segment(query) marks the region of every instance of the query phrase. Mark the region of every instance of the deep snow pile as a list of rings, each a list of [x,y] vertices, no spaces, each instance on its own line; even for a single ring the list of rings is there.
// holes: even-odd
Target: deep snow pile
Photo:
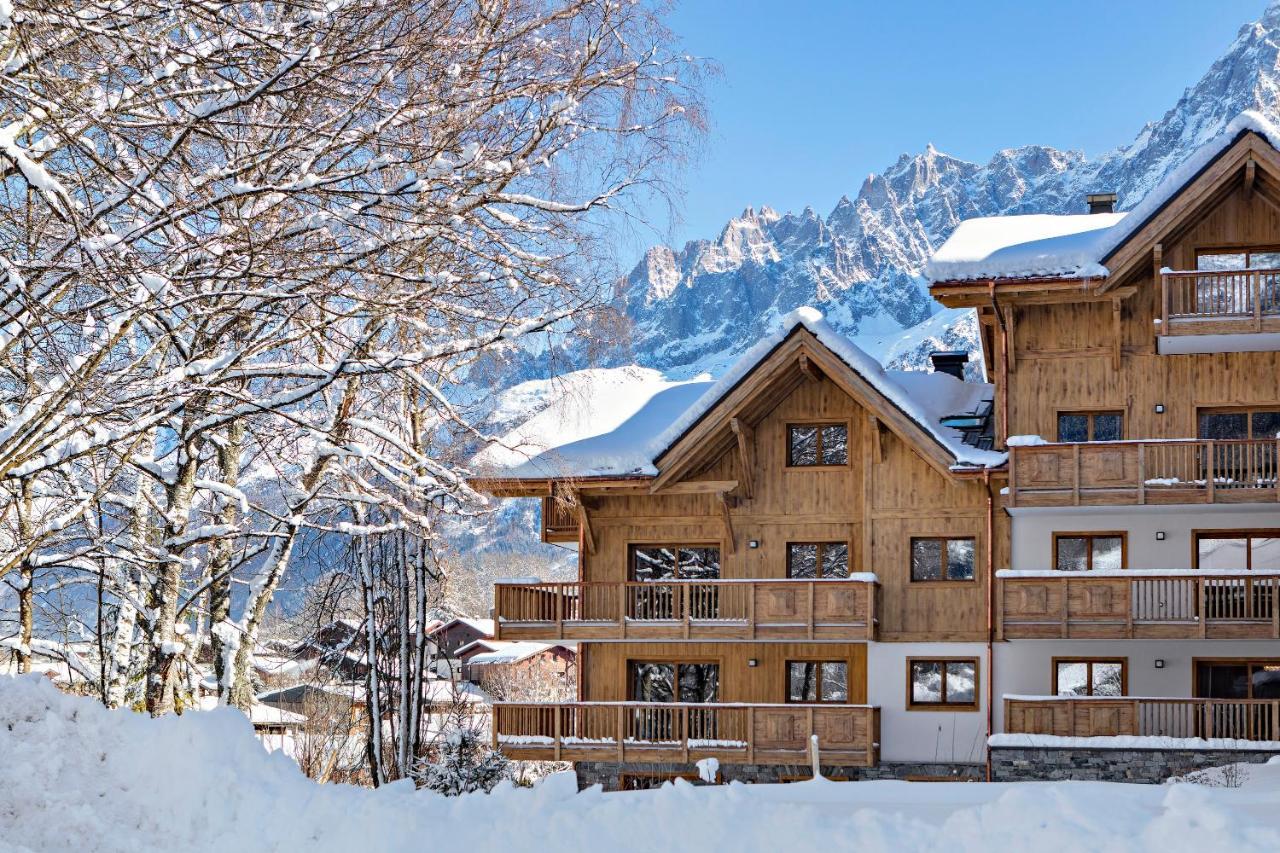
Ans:
[[[64,696],[39,677],[0,680],[0,851],[340,851],[463,850],[472,853],[639,851],[782,850],[866,851],[1137,850],[1163,853],[1280,850],[1280,765],[1257,768],[1239,789],[1196,785],[1132,786],[1091,783],[996,785],[876,782],[694,788],[684,783],[649,792],[619,794],[575,793],[571,776],[552,777],[532,791],[501,787],[495,793],[450,799],[397,784],[377,791],[309,782],[284,756],[264,752],[239,713],[227,709],[157,720],[128,712],[108,712],[92,700]]]

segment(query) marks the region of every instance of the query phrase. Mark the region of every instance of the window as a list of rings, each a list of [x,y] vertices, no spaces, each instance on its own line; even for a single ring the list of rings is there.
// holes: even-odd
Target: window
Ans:
[[[793,424],[788,426],[788,434],[787,465],[794,467],[823,466],[842,466],[848,464],[848,424],[839,424]]]
[[[1221,569],[1241,571],[1256,569],[1280,569],[1280,530],[1237,531],[1218,530],[1214,531],[1199,531],[1195,532],[1196,550],[1196,569]]]
[[[843,703],[849,700],[848,675],[848,666],[846,661],[788,661],[788,702],[831,703]]]
[[[1280,252],[1270,249],[1245,248],[1247,249],[1231,249],[1201,250],[1197,252],[1196,267],[1198,271],[1224,271],[1248,269],[1280,269]]]
[[[1198,660],[1193,661],[1196,675],[1195,694],[1199,698],[1246,699],[1280,699],[1280,660],[1250,660],[1246,659]]]
[[[787,577],[792,578],[847,578],[849,574],[849,547],[847,542],[825,542],[821,543],[787,543]]]
[[[1198,411],[1197,426],[1199,439],[1274,439],[1280,431],[1280,407],[1269,406],[1255,409],[1203,409]]]
[[[720,550],[718,546],[698,545],[636,545],[631,547],[631,579],[637,581],[694,580],[713,580],[720,578]]]
[[[1094,659],[1054,658],[1053,691],[1056,696],[1124,696],[1127,690],[1127,659]]]
[[[684,703],[712,703],[718,701],[719,664],[696,662],[658,662],[630,661],[631,679],[631,701],[662,703],[679,702]]]
[[[1065,571],[1114,570],[1127,568],[1126,535],[1122,532],[1101,533],[1054,533],[1054,562],[1056,570]]]
[[[705,784],[697,773],[654,773],[650,774],[622,774],[619,778],[619,791],[636,791],[657,789],[668,783],[673,783],[677,779],[683,779],[691,784],[698,785]]]
[[[1058,412],[1058,442],[1066,442],[1117,441],[1123,439],[1123,413],[1118,411],[1101,411],[1097,412]]]
[[[971,538],[911,538],[911,581],[972,581],[975,577],[975,540]]]
[[[978,710],[978,660],[973,658],[961,659],[922,659],[908,658],[908,688],[907,707],[911,710],[943,709],[950,710]]]

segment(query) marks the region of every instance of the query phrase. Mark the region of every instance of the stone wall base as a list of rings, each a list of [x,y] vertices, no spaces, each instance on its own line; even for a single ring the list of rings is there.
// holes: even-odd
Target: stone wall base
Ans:
[[[937,780],[981,781],[985,775],[985,766],[976,764],[908,763],[899,764],[883,763],[876,767],[821,767],[823,775],[831,779],[843,781],[872,780]],[[671,763],[653,763],[579,762],[574,765],[580,790],[599,783],[605,791],[621,790],[623,776],[655,782],[676,777],[686,778],[695,784],[701,784],[695,764]],[[746,783],[774,783],[806,780],[812,777],[809,765],[751,765],[722,763],[719,768],[720,782],[740,781]]]
[[[993,781],[1002,782],[1067,780],[1124,782],[1159,784],[1170,778],[1201,769],[1236,763],[1263,763],[1278,752],[1243,750],[1112,749],[1025,747],[995,747],[990,750]]]

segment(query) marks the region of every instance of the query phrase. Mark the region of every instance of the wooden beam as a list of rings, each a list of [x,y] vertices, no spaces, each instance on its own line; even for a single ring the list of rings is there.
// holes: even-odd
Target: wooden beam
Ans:
[[[1015,328],[1017,313],[1016,305],[1008,304],[1002,309],[1006,316],[1006,328],[1007,342],[1006,349],[1008,361],[1008,373],[1016,373],[1016,349],[1017,341],[1015,333]]]
[[[800,372],[811,382],[818,382],[819,376],[811,364],[807,354],[802,351],[798,357],[798,363]]]
[[[868,414],[868,424],[869,436],[871,443],[871,456],[875,464],[882,464],[884,459],[882,437],[879,419],[873,414]]]
[[[714,481],[685,481],[650,489],[651,494],[673,495],[680,494],[708,494],[727,493],[736,489],[739,485],[739,480],[716,480]]]
[[[1245,165],[1243,190],[1244,200],[1247,202],[1252,199],[1256,178],[1256,161],[1250,156]]]
[[[596,547],[585,504],[582,495],[577,492],[573,493],[575,509],[579,524],[582,545],[586,547],[586,553],[592,555],[596,554]]]
[[[1122,314],[1122,301],[1119,297],[1112,301],[1113,333],[1114,337],[1112,359],[1113,369],[1118,372],[1121,367],[1123,337]]]
[[[748,499],[753,498],[753,476],[755,460],[755,436],[754,431],[751,427],[738,417],[731,417],[730,422],[730,428],[736,437],[739,457],[739,472],[743,495]]]
[[[728,555],[733,555],[735,551],[734,531],[733,529],[730,508],[730,499],[725,492],[718,493],[718,500],[720,504],[724,529],[725,547]]]

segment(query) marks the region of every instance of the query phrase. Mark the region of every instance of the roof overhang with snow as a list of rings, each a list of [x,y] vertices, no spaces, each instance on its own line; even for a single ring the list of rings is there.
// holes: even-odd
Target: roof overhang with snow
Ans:
[[[1006,455],[965,445],[962,432],[942,425],[942,417],[974,410],[994,395],[990,384],[964,382],[946,374],[886,371],[881,364],[828,324],[818,311],[804,307],[784,317],[773,332],[745,353],[718,380],[680,383],[674,395],[671,386],[645,382],[643,390],[651,394],[618,395],[622,411],[609,413],[613,429],[580,437],[570,429],[568,441],[532,459],[519,459],[502,471],[493,470],[494,455],[479,454],[479,467],[488,467],[490,475],[472,480],[473,486],[499,496],[549,496],[556,482],[568,482],[575,489],[597,491],[645,489],[655,491],[708,466],[734,445],[741,425],[754,426],[800,384],[819,374],[832,380],[941,472],[951,477],[964,468],[984,469],[1003,465]],[[542,424],[543,432],[555,434],[554,425]],[[566,416],[575,423],[579,414],[570,411]],[[598,405],[588,398],[581,406]],[[637,422],[651,431],[637,429]]]
[[[933,296],[949,308],[988,305],[992,289],[1008,295],[1038,294],[1045,298],[1073,299],[1101,295],[1113,296],[1138,273],[1149,271],[1149,260],[1155,244],[1175,238],[1242,184],[1280,207],[1280,129],[1256,112],[1244,112],[1231,121],[1220,134],[1194,152],[1128,213],[989,217],[963,221],[925,267]]]

